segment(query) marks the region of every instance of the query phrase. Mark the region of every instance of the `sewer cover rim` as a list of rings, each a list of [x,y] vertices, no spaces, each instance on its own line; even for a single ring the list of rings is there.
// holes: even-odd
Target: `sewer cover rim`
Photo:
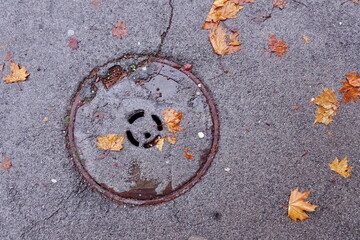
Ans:
[[[69,151],[70,157],[74,164],[77,170],[91,188],[93,190],[97,191],[107,198],[119,204],[125,204],[137,206],[147,206],[161,204],[172,200],[180,196],[192,188],[195,184],[199,182],[209,169],[214,158],[217,152],[220,138],[220,123],[217,108],[210,92],[203,82],[188,70],[185,66],[164,58],[145,55],[127,55],[108,62],[98,67],[95,67],[85,79],[81,82],[72,99],[66,119],[67,147]],[[75,128],[74,130],[77,110],[82,106],[82,102],[80,100],[80,94],[83,87],[86,86],[87,82],[95,76],[99,72],[100,68],[112,63],[131,58],[140,58],[142,57],[147,57],[148,59],[140,64],[158,63],[165,64],[178,70],[184,74],[194,82],[202,93],[206,100],[206,104],[208,105],[212,123],[213,123],[211,130],[212,134],[212,139],[210,151],[207,155],[206,160],[198,169],[196,173],[191,178],[176,189],[168,194],[156,197],[152,199],[140,199],[126,198],[118,195],[119,193],[99,183],[90,175],[78,154],[75,142]]]

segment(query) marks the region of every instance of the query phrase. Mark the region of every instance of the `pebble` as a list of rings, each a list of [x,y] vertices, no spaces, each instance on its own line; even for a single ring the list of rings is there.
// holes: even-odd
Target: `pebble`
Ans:
[[[57,183],[57,180],[55,179],[51,179],[52,184],[53,183]]]
[[[72,29],[68,30],[67,35],[69,36],[73,36],[75,34],[74,30],[70,30]]]
[[[202,88],[202,84],[201,84],[196,85],[200,88],[201,86]]]
[[[227,172],[231,171],[230,170],[230,168],[227,167],[223,169],[226,171]]]
[[[199,132],[198,135],[198,137],[202,139],[202,138],[206,137],[205,136],[203,132]]]
[[[196,94],[197,95],[199,96],[201,93],[197,91]]]

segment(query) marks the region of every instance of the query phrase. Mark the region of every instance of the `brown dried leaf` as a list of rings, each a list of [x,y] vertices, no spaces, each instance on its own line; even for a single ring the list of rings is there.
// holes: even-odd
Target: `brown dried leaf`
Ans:
[[[238,45],[242,44],[238,42],[239,33],[231,33],[230,38],[230,42],[231,43],[227,44],[227,39],[226,30],[219,25],[216,25],[218,26],[210,31],[209,35],[209,39],[212,45],[213,49],[215,53],[220,55],[229,54],[233,54],[237,52],[242,48]]]
[[[120,21],[118,22],[114,25],[114,26],[112,30],[112,34],[120,39],[124,36],[128,36],[126,27],[125,25],[125,21]]]
[[[99,136],[98,138],[98,142],[96,142],[96,144],[100,150],[101,150],[120,151],[123,147],[124,138],[124,134],[123,134],[119,136],[116,134],[108,134],[107,136],[103,137],[104,136]]]
[[[89,3],[95,8],[99,8],[100,6],[101,1],[99,0],[93,0],[93,1]]]
[[[6,75],[6,77],[2,79],[7,83],[11,83],[21,81],[25,81],[30,74],[26,72],[28,71],[27,70],[25,66],[23,66],[20,68],[19,69],[19,65],[11,61],[10,64],[10,69],[12,73],[11,75]]]
[[[177,139],[178,138],[174,137],[167,136],[167,139],[170,144],[176,144],[177,140]]]
[[[8,170],[12,167],[12,163],[8,160],[10,160],[9,157],[5,156],[3,156],[3,161],[4,162],[0,163],[2,169],[4,170]]]
[[[350,177],[350,172],[352,171],[353,167],[348,167],[348,161],[346,156],[344,159],[343,159],[339,162],[338,158],[337,158],[330,164],[329,165],[331,169],[332,170],[334,171],[345,178]]]
[[[276,34],[274,34],[269,36],[269,45],[268,43],[271,52],[275,52],[277,54],[275,55],[281,56],[286,54],[286,51],[288,46],[285,41],[281,40],[277,40],[276,38]]]
[[[315,207],[319,207],[311,204],[308,202],[303,201],[306,200],[311,192],[310,191],[300,192],[299,191],[299,187],[292,191],[291,192],[288,207],[288,215],[292,220],[297,221],[297,219],[301,220],[301,221],[305,219],[310,218],[305,212],[306,211],[310,212],[315,211]]]
[[[181,128],[180,123],[182,119],[182,112],[178,112],[173,109],[165,109],[162,115],[162,116],[164,119],[169,131],[176,136],[178,131],[182,131],[186,129],[182,127]]]
[[[350,85],[354,86],[355,87],[360,87],[360,75],[356,76],[355,70],[354,72],[350,72],[352,73],[346,75],[346,78]]]
[[[283,9],[285,6],[288,0],[273,0],[273,5],[278,8],[281,9]]]
[[[321,107],[315,112],[318,113],[318,114],[314,123],[323,123],[327,125],[332,122],[332,117],[335,116],[340,104],[336,99],[336,97],[334,91],[326,88],[322,93],[311,101],[312,102],[316,104]]]
[[[339,92],[345,94],[343,95],[344,103],[346,104],[351,101],[352,98],[354,102],[357,102],[357,100],[360,94],[360,90],[357,88],[353,86],[346,81],[341,82],[342,86],[343,85]]]
[[[229,19],[237,18],[236,14],[244,7],[240,6],[236,6],[233,2],[230,2],[226,0],[215,0],[212,6],[202,27],[204,29],[212,29],[216,27],[219,22],[219,21]]]
[[[184,150],[184,156],[188,159],[193,159],[195,156],[190,153],[186,147]]]

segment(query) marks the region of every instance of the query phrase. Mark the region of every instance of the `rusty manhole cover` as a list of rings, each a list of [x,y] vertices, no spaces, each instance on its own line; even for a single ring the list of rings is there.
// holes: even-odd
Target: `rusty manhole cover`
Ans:
[[[179,196],[194,186],[207,171],[216,153],[219,139],[219,122],[215,106],[209,92],[201,81],[191,73],[191,66],[187,65],[182,66],[166,59],[147,56],[126,56],[94,69],[90,74],[81,84],[71,104],[67,121],[68,145],[71,157],[81,175],[92,187],[106,197],[118,203],[137,205],[152,205],[169,201]],[[115,134],[124,134],[125,139],[122,151],[111,151],[103,158],[105,151],[98,148],[96,144],[100,135]],[[177,137],[170,132],[162,115],[167,108],[182,113],[182,118],[180,125],[187,130],[177,132]],[[176,144],[171,144],[166,139],[161,152],[156,146],[160,138],[166,138],[166,136],[176,137]],[[185,157],[185,148],[195,157],[191,159]]]

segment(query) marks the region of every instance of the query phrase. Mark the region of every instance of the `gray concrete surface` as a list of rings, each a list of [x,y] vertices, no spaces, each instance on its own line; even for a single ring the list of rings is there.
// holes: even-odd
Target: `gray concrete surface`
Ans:
[[[359,18],[360,6],[352,3],[340,5],[342,1],[308,0],[290,0],[284,10],[275,9],[271,18],[261,23],[252,19],[260,13],[272,9],[271,1],[258,0],[256,4],[248,5],[238,14],[240,18],[227,21],[228,26],[241,29],[240,39],[244,48],[238,55],[224,56],[223,63],[232,73],[222,74],[207,38],[208,32],[200,28],[213,1],[178,0],[166,1],[102,1],[98,10],[84,0],[44,1],[0,0],[0,58],[4,59],[8,49],[12,54],[12,60],[26,66],[31,74],[28,81],[20,83],[24,90],[20,92],[15,84],[0,83],[0,152],[9,157],[14,166],[8,171],[0,171],[0,239],[189,239],[192,235],[210,239],[360,239],[360,219],[358,130],[360,109],[356,103],[341,106],[331,125],[313,125],[315,107],[309,104],[310,99],[318,95],[324,87],[338,90],[347,73],[360,70],[359,62],[360,26]],[[133,207],[117,205],[90,190],[81,180],[68,156],[65,144],[65,118],[68,105],[79,83],[92,68],[127,53],[142,53],[155,54],[160,50],[161,55],[178,62],[192,64],[194,73],[204,81],[211,90],[219,110],[221,122],[221,139],[219,151],[209,172],[191,191],[171,202],[153,207]],[[290,190],[298,186],[303,190],[312,190],[309,201],[320,206],[306,221],[295,223],[286,216],[286,209],[278,207],[287,203]],[[327,165],[336,157],[346,157],[354,168],[351,178],[332,181],[334,174]],[[262,48],[267,48],[268,35],[273,33],[289,44],[288,54],[280,57],[261,52]],[[112,24],[121,20],[126,22],[129,36],[119,39],[111,35]],[[68,30],[73,30],[76,38],[80,41],[78,51],[68,48]],[[310,36],[311,44],[305,44],[302,35]],[[41,122],[44,117],[50,118],[48,123]],[[333,132],[333,136],[328,136],[326,132]],[[296,111],[292,106],[301,106]]]

